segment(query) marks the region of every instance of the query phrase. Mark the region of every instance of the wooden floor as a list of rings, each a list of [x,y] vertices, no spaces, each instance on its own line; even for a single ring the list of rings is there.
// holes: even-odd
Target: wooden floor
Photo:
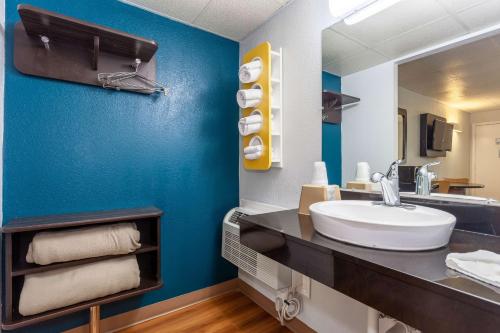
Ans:
[[[287,328],[280,326],[279,322],[254,303],[240,292],[232,292],[217,297],[176,311],[120,331],[120,333],[198,333],[285,333],[291,332]]]

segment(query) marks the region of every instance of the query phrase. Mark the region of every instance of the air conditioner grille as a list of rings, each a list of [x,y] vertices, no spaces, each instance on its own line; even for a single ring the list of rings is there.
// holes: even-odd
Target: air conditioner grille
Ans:
[[[229,220],[229,222],[239,225],[239,223],[238,218],[244,216],[248,216],[248,215],[239,211],[235,210],[231,216]]]
[[[243,213],[235,209],[225,219],[223,225],[223,233],[222,256],[245,272],[264,282],[275,289],[279,289],[291,285],[291,270],[245,246],[240,243],[240,232],[238,218],[242,216],[247,216],[248,214]]]

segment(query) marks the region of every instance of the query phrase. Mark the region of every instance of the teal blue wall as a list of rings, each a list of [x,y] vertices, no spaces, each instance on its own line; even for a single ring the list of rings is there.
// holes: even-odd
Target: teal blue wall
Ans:
[[[163,289],[131,300],[103,308],[104,317],[110,315],[160,301],[236,277],[236,269],[220,256],[222,218],[229,209],[238,205],[238,111],[234,96],[238,88],[237,74],[239,58],[239,43],[167,19],[112,0],[29,0],[30,4],[156,40],[159,44],[157,78],[169,86],[171,95],[154,97],[22,75],[13,66],[13,26],[19,19],[16,9],[17,4],[25,1],[6,0],[6,50],[4,162],[4,222],[17,217],[146,206],[154,205],[165,211],[162,232],[162,273],[165,285]],[[85,312],[23,330],[29,332],[41,331],[56,332],[84,323],[87,317]]]
[[[327,167],[328,177],[330,184],[341,184],[341,178],[342,172],[341,168],[342,164],[341,143],[341,124],[336,124],[322,123],[322,158]],[[341,77],[326,72],[322,72],[322,82],[323,90],[328,90],[337,92],[341,92]]]

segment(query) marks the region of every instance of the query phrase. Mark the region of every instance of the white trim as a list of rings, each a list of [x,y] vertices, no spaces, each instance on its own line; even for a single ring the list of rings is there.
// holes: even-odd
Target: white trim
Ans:
[[[283,135],[284,131],[283,96],[283,54],[281,47],[275,51],[271,51],[271,82],[270,86],[271,94],[271,106],[270,125],[272,138],[271,143],[271,154],[272,162],[271,167],[278,168],[283,168],[284,155],[284,151],[283,147],[284,139]],[[278,77],[273,77],[273,72],[278,74]],[[273,69],[274,66],[279,66],[279,70]],[[279,159],[275,157],[274,154],[279,155]],[[276,97],[277,101],[272,101]]]
[[[255,211],[258,213],[268,213],[278,211],[286,210],[288,209],[280,206],[272,205],[260,202],[250,200],[246,199],[240,199],[240,207]]]
[[[489,27],[470,33],[452,39],[441,43],[430,46],[402,56],[394,59],[393,61],[397,64],[402,64],[408,62],[450,49],[478,40],[491,36],[498,34],[500,31],[500,23]]]

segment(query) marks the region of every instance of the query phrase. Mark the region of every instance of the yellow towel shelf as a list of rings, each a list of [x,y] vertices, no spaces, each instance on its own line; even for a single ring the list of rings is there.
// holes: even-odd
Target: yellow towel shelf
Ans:
[[[264,148],[260,158],[252,160],[245,159],[242,151],[241,155],[245,169],[250,170],[268,170],[272,167],[282,168],[282,148],[283,142],[282,123],[283,119],[282,110],[282,51],[272,51],[270,42],[264,42],[245,54],[242,60],[242,64],[250,62],[258,57],[261,61],[262,65],[262,70],[258,79],[254,82],[242,84],[242,89],[249,89],[258,85],[262,90],[263,94],[260,104],[255,107],[242,109],[242,116],[247,117],[256,109],[260,110],[263,119],[260,131],[251,135],[244,136],[242,141],[243,145],[242,150],[249,145],[253,137],[259,136],[262,142]]]

